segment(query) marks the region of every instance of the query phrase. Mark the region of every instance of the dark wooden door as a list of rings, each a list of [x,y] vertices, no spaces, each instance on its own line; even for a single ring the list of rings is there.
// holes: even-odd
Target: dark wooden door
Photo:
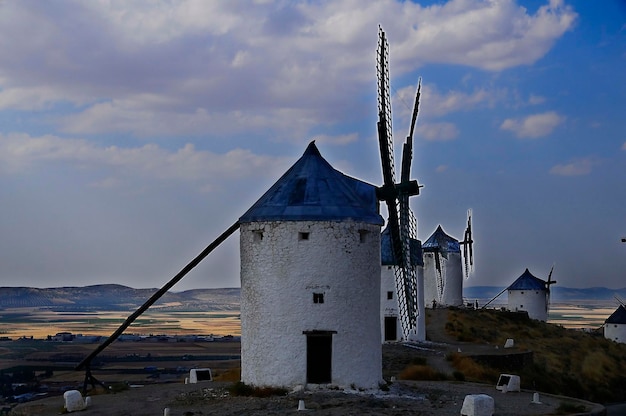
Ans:
[[[397,340],[397,317],[393,316],[389,316],[384,318],[384,333],[385,341],[393,341]]]
[[[324,384],[331,383],[332,379],[332,333],[317,333],[315,334],[307,334],[307,383],[318,384]]]

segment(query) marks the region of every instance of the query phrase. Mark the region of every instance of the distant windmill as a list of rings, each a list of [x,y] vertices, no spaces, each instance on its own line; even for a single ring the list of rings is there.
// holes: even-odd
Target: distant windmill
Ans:
[[[605,338],[621,343],[626,343],[626,305],[623,300],[619,298],[616,293],[613,297],[618,301],[619,305],[615,311],[604,321],[604,334]]]
[[[468,210],[467,225],[464,234],[463,241],[459,241],[446,233],[440,224],[435,231],[422,245],[424,252],[424,266],[425,296],[428,301],[445,306],[458,306],[463,304],[463,280],[468,278],[473,268],[473,252],[472,221],[471,210]]]
[[[508,309],[512,311],[523,311],[527,312],[530,318],[542,321],[547,322],[550,299],[550,286],[558,282],[552,280],[553,265],[546,281],[538,278],[531,274],[527,267],[524,273],[509,286],[504,289],[485,304],[482,308],[485,308],[506,291],[508,291]]]

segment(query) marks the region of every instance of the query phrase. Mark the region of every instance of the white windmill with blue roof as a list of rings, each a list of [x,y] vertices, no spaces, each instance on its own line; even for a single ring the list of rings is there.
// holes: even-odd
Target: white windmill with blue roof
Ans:
[[[424,296],[426,304],[436,306],[461,306],[463,302],[463,288],[464,278],[467,279],[473,266],[473,246],[471,216],[471,211],[468,211],[468,219],[463,241],[459,241],[446,233],[440,225],[426,241],[422,244],[424,268]]]
[[[547,282],[533,275],[527,268],[523,274],[517,279],[506,289],[508,294],[508,309],[511,311],[526,311],[531,319],[547,322],[550,299],[550,286],[557,283],[551,279],[552,271],[551,269]]]
[[[332,384],[368,388],[377,387],[382,378],[378,299],[380,291],[379,269],[380,261],[380,228],[383,223],[374,186],[347,176],[336,170],[323,159],[313,141],[302,156],[240,219],[241,290],[242,382],[259,386],[289,386],[311,384]]]
[[[626,306],[622,300],[619,297],[615,296],[616,300],[620,303],[615,311],[605,320],[604,326],[604,334],[605,338],[621,343],[626,343]]]

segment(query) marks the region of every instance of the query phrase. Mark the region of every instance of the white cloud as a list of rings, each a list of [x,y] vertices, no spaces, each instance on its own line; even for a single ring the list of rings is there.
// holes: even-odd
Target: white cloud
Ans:
[[[419,121],[417,127],[428,140],[451,140],[459,134],[457,128],[449,123],[433,123],[433,119],[449,114],[461,111],[471,111],[484,106],[491,107],[497,102],[504,99],[504,92],[480,88],[469,94],[458,90],[450,90],[445,93],[440,92],[437,87],[431,84],[423,84],[420,99]],[[395,118],[394,125],[409,126],[415,98],[416,86],[408,86],[398,90],[392,98],[393,113]]]
[[[318,144],[321,143],[335,145],[342,145],[355,142],[358,140],[358,133],[350,133],[352,134],[337,135],[333,136],[327,135],[316,135],[312,137]]]
[[[521,119],[515,119],[511,118],[504,120],[500,126],[500,129],[513,132],[518,138],[530,138],[532,139],[546,136],[552,133],[553,130],[565,121],[565,117],[561,116],[557,113],[553,111],[531,115]]]
[[[344,1],[303,3],[259,2],[244,5],[232,2],[178,1],[133,2],[106,0],[83,2],[67,2],[45,7],[29,2],[5,2],[0,17],[0,55],[12,57],[0,67],[0,109],[39,109],[61,103],[72,103],[74,114],[62,120],[62,130],[79,134],[119,131],[141,136],[182,130],[182,134],[199,134],[216,128],[224,134],[280,124],[279,129],[306,131],[312,125],[342,123],[356,110],[347,103],[372,83],[377,24],[381,21],[389,36],[394,77],[428,62],[453,63],[494,70],[533,63],[548,51],[556,39],[572,27],[576,14],[568,7],[554,1],[531,14],[511,0],[488,2],[473,0],[452,0],[442,5],[421,6],[412,2]],[[480,90],[468,95],[453,92],[430,97],[433,114],[443,114],[490,98],[487,92]],[[286,113],[308,116],[284,120],[276,117]],[[37,27],[27,36],[15,37],[25,27]]]
[[[142,177],[148,179],[181,181],[199,184],[204,187],[225,177],[235,180],[265,174],[273,177],[284,168],[288,162],[278,157],[256,155],[248,150],[236,149],[220,154],[198,150],[191,143],[172,151],[151,143],[140,147],[99,146],[82,139],[66,139],[50,135],[34,137],[23,134],[0,135],[0,157],[1,165],[5,173],[13,174],[35,169],[40,165],[48,163],[61,163],[72,166],[76,169],[95,171],[104,167],[110,175],[91,184],[98,187],[112,187],[122,182],[120,178]]]
[[[459,64],[497,71],[515,66],[532,64],[545,55],[557,39],[574,26],[577,16],[570,6],[566,6],[560,1],[552,1],[547,5],[542,6],[532,15],[523,7],[511,0],[495,1],[463,0],[453,0],[440,5],[435,5],[422,8],[417,5],[405,5],[405,11],[412,10],[398,26],[406,31],[400,51],[403,57],[409,57],[418,51],[425,61]]]
[[[591,173],[592,167],[595,163],[590,159],[579,159],[566,164],[558,164],[551,168],[549,172],[552,174],[562,176],[577,176],[586,175]]]
[[[529,98],[528,103],[531,105],[536,105],[544,103],[546,100],[546,98],[545,97],[532,94],[531,94]]]
[[[423,123],[418,126],[416,134],[420,139],[424,139],[430,141],[448,141],[453,140],[457,137],[459,133],[457,128],[454,124],[446,122],[439,123]]]

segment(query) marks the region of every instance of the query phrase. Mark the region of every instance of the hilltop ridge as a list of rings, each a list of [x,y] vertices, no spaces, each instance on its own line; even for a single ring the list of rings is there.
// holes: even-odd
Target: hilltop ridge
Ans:
[[[577,288],[572,288],[560,286],[551,286],[551,300],[558,302],[584,300],[592,301],[597,300],[605,301],[614,299],[615,294],[621,298],[626,298],[626,288],[614,289],[603,287]],[[464,297],[470,299],[491,299],[507,288],[504,286],[470,286],[464,287],[463,292]],[[502,296],[506,298],[506,292]]]
[[[80,287],[37,288],[23,287],[0,287],[0,309],[13,308],[46,308],[57,311],[96,311],[101,310],[118,311],[124,311],[136,309],[152,296],[159,289],[137,289],[117,284],[103,284]],[[206,311],[222,311],[239,310],[240,288],[222,288],[220,289],[195,289],[178,292],[169,291],[153,305],[154,309],[180,310],[193,311],[197,310]]]
[[[47,308],[58,311],[96,311],[100,310],[119,311],[133,310],[140,306],[156,292],[158,288],[142,288],[138,289],[118,284],[101,284],[79,287],[75,286],[47,288],[17,287],[0,287],[0,309],[25,307],[29,308]],[[152,307],[170,310],[205,311],[227,311],[238,310],[240,306],[240,288],[219,288],[215,289],[194,289],[182,291],[169,291]],[[615,295],[626,299],[626,288],[618,289],[611,289],[603,287],[579,288],[571,288],[554,286],[552,290],[551,299],[556,302],[580,300],[614,300]],[[502,291],[505,287],[493,286],[471,286],[464,288],[464,297],[468,299],[489,299]]]

